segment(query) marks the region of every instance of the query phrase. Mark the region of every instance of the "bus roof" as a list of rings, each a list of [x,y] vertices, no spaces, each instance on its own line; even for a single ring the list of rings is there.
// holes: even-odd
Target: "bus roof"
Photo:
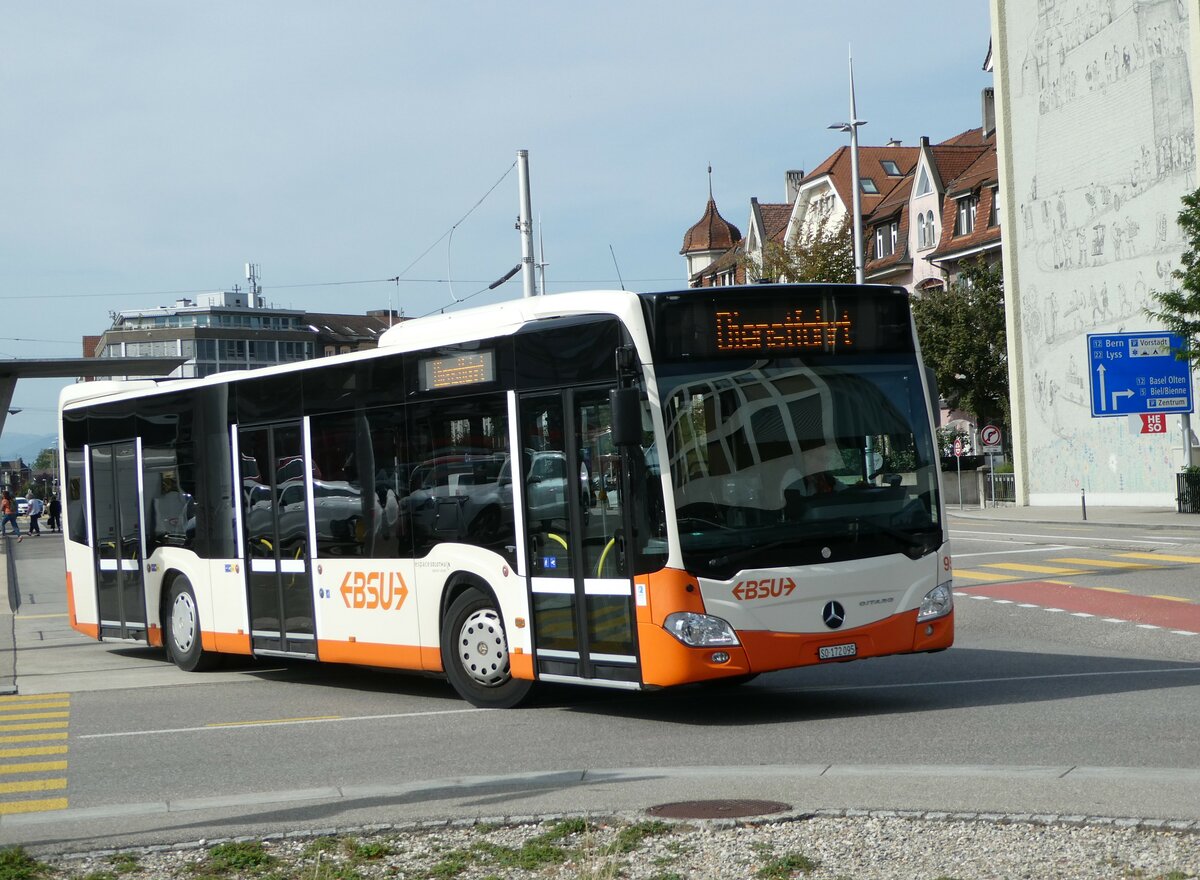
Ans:
[[[60,394],[60,408],[107,399],[115,399],[238,381],[245,378],[284,374],[343,363],[393,355],[398,352],[411,351],[493,337],[510,335],[532,322],[558,317],[593,314],[612,314],[633,328],[642,319],[637,293],[617,290],[595,290],[517,299],[404,321],[384,332],[379,339],[378,348],[253,369],[222,371],[203,378],[178,378],[122,380],[78,383],[65,387]]]

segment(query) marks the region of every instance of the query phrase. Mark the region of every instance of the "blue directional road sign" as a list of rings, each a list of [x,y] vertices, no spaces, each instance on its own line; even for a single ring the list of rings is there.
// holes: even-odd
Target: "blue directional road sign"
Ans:
[[[1091,391],[1091,416],[1108,417],[1150,413],[1184,413],[1193,411],[1191,372],[1188,362],[1177,360],[1173,352],[1182,347],[1182,337],[1164,332],[1147,331],[1139,333],[1088,334],[1089,368]]]

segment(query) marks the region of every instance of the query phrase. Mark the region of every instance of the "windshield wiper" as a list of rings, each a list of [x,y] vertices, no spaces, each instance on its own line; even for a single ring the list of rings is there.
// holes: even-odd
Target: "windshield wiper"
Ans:
[[[711,568],[721,568],[731,563],[757,553],[768,551],[793,544],[795,540],[787,539],[741,549],[721,556],[712,558],[707,562]]]

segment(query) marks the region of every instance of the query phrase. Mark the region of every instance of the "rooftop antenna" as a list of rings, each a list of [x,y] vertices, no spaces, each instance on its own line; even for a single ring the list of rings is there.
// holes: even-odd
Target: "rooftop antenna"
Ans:
[[[259,296],[262,287],[258,284],[258,277],[259,265],[247,262],[245,265],[245,272],[246,278],[249,283],[250,300],[249,305],[250,308],[258,308]]]
[[[618,276],[622,292],[625,291],[625,287],[623,283],[623,279],[620,272],[615,253],[611,244],[609,244],[610,253],[612,257]]]

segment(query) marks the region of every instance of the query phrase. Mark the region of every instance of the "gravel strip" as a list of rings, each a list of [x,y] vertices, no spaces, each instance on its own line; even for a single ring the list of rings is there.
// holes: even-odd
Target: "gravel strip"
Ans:
[[[816,880],[970,880],[986,878],[1053,880],[1187,880],[1200,877],[1200,829],[1195,822],[1052,816],[998,816],[850,811],[830,811],[757,821],[660,821],[632,815],[606,817],[564,816],[545,819],[445,822],[328,831],[327,835],[279,835],[269,838],[202,841],[180,846],[80,854],[50,860],[57,877],[231,878],[270,880],[345,880],[385,878],[565,880],[569,878],[650,880],[808,877]]]

